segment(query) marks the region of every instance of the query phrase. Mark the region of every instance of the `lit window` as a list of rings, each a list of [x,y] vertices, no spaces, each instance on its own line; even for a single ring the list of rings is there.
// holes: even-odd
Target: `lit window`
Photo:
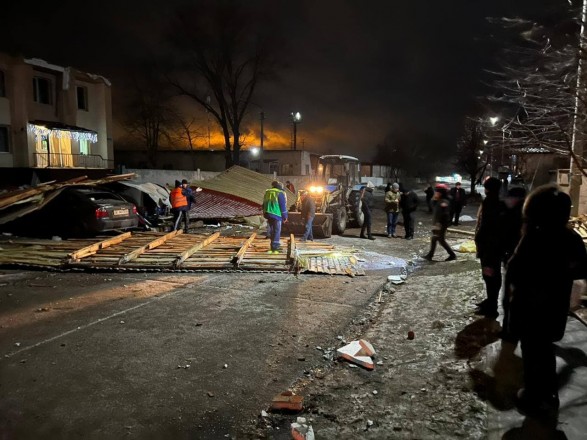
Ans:
[[[9,152],[9,127],[5,126],[0,126],[0,153],[4,152],[5,153]]]
[[[33,94],[34,102],[45,104],[52,104],[53,100],[52,99],[51,80],[41,77],[33,77]]]
[[[90,150],[89,141],[87,140],[81,140],[80,138],[79,143],[79,153],[82,155],[88,155]]]
[[[88,91],[87,87],[79,86],[77,88],[77,107],[79,110],[83,110],[87,111],[89,109],[88,102]]]

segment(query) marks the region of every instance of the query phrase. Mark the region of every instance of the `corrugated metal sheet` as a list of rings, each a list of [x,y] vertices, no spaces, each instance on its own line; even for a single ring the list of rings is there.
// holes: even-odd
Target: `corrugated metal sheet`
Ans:
[[[190,211],[190,219],[226,219],[238,217],[245,217],[262,214],[262,205],[245,200],[235,198],[227,194],[219,193],[215,191],[205,190],[196,194],[197,203]]]
[[[211,190],[229,195],[234,199],[238,198],[252,202],[259,205],[262,205],[265,190],[271,187],[272,178],[266,176],[245,168],[238,166],[233,166],[224,172],[211,179],[192,183],[192,186],[200,186],[201,188]],[[295,196],[292,192],[286,189],[285,191],[289,204],[294,201]]]

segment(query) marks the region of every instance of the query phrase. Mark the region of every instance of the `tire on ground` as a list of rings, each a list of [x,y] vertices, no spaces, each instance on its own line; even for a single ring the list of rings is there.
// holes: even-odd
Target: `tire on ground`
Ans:
[[[339,235],[343,234],[346,228],[347,224],[347,215],[346,211],[344,207],[338,207],[333,210],[333,223],[332,228],[334,234]]]
[[[360,191],[351,191],[349,198],[349,202],[351,206],[351,210],[353,218],[354,219],[350,222],[350,226],[359,228],[363,226],[364,220],[364,214],[361,208],[362,203],[360,197]]]

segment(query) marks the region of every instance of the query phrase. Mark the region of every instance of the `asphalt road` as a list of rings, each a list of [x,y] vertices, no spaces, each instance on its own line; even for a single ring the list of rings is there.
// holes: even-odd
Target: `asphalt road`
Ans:
[[[159,274],[63,273],[2,271],[0,279],[0,433],[20,439],[59,438],[103,439],[108,438],[222,438],[226,435],[235,435],[243,424],[252,423],[273,396],[284,390],[316,362],[322,361],[322,353],[314,348],[335,338],[374,294],[381,283],[381,277],[371,276],[353,278],[316,275],[250,274]]]
[[[365,251],[367,276],[353,278],[342,276],[274,274],[170,274],[0,271],[0,438],[37,439],[83,438],[188,439],[242,438],[241,434],[257,423],[261,410],[267,408],[273,396],[287,389],[308,371],[328,364],[318,347],[340,346],[339,337],[376,297],[392,266],[390,255],[408,259],[426,250],[430,217],[423,207],[417,218],[416,235],[420,239],[411,241],[386,238],[384,212],[375,210],[373,231],[378,240],[360,240],[358,228],[349,230],[341,237],[332,237],[331,242]],[[382,206],[383,193],[379,190],[375,198]]]

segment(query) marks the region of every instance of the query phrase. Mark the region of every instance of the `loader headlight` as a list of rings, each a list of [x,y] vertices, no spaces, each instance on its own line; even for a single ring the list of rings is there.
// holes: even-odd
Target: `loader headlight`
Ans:
[[[309,189],[310,192],[315,194],[319,194],[323,192],[324,190],[325,189],[321,186],[311,186]]]

